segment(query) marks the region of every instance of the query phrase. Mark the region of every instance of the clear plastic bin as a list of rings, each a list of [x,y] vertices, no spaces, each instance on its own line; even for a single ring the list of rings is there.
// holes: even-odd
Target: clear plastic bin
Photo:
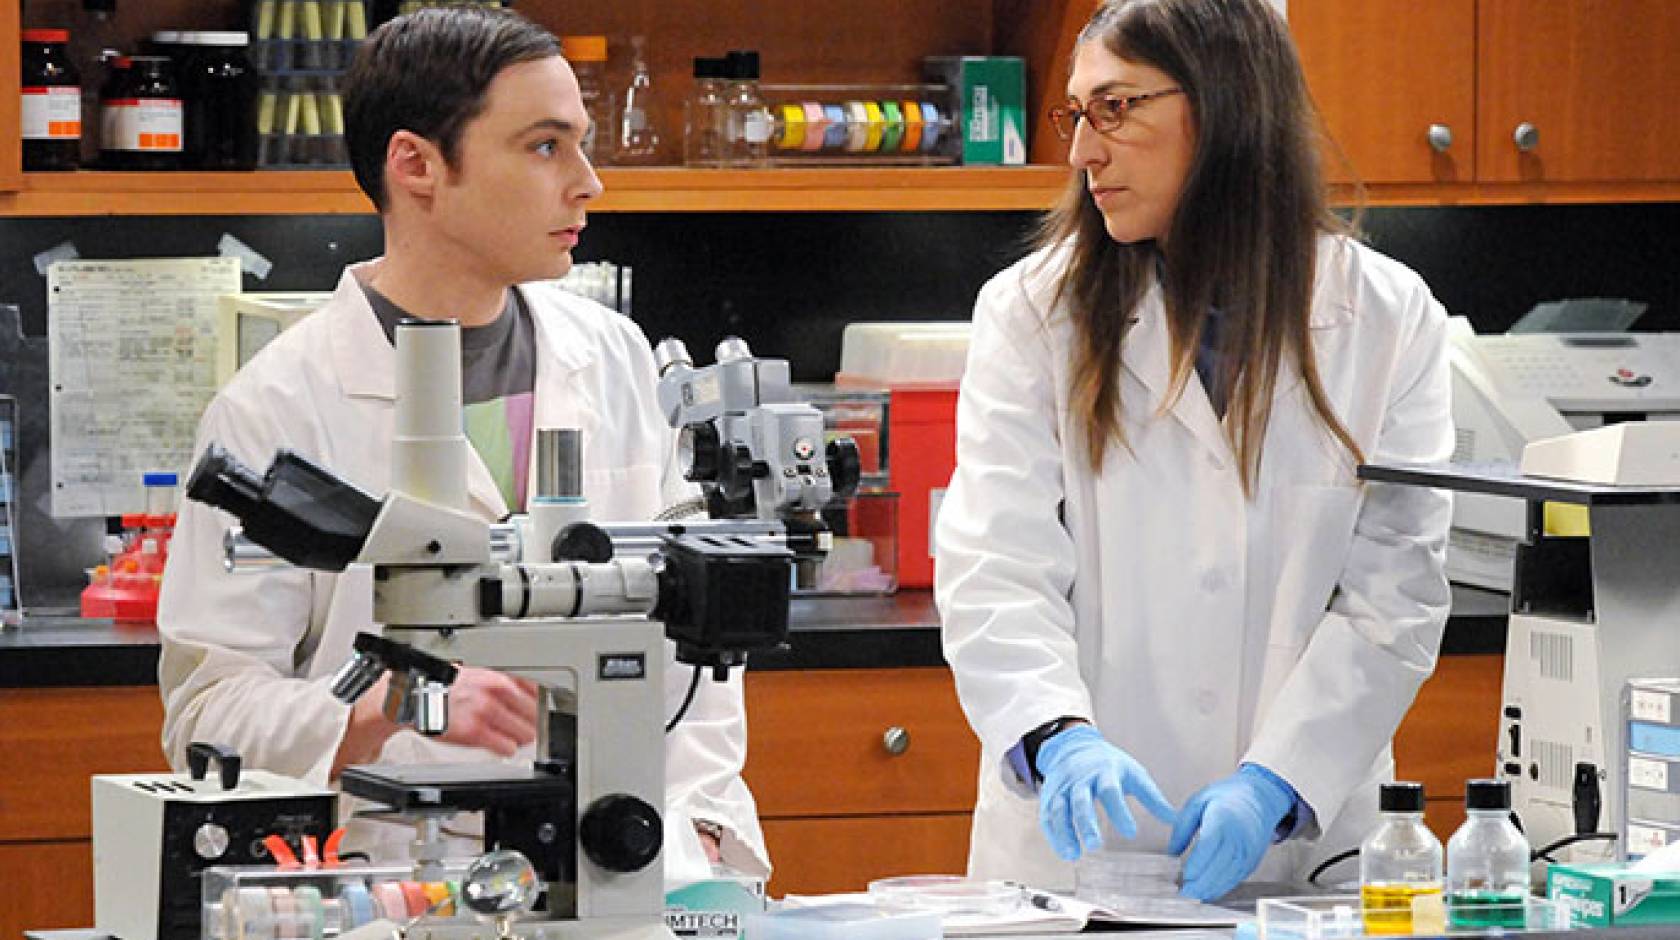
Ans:
[[[1568,908],[1564,903],[1534,896],[1510,905],[1492,906],[1478,912],[1479,920],[1500,926],[1478,927],[1456,927],[1447,922],[1444,900],[1432,912],[1414,911],[1411,924],[1388,933],[1381,925],[1373,931],[1367,918],[1368,913],[1379,921],[1393,912],[1364,910],[1357,895],[1329,895],[1316,897],[1262,899],[1257,906],[1259,940],[1336,940],[1376,936],[1390,938],[1421,937],[1485,937],[1518,935],[1531,932],[1571,930],[1572,925]]]
[[[477,917],[457,912],[460,881],[471,862],[465,859],[444,863],[444,878],[430,882],[416,882],[410,866],[353,866],[313,869],[283,869],[267,866],[218,866],[205,869],[202,881],[201,940],[282,940],[287,937],[326,940],[381,917],[401,924],[423,915],[439,923],[479,924]]]
[[[796,396],[818,408],[824,416],[825,439],[830,440],[840,436],[850,437],[857,445],[860,461],[860,490],[879,489],[887,486],[888,472],[887,430],[891,392],[884,388],[842,388],[830,383],[795,383],[792,389]]]
[[[805,596],[884,595],[893,593],[898,587],[897,554],[898,513],[899,493],[880,490],[865,490],[852,497],[832,500],[821,514],[833,533],[831,549],[817,569],[814,581],[808,586],[796,589],[794,593]]]
[[[956,163],[962,146],[957,108],[949,85],[937,84],[762,84],[759,90],[771,117],[772,133],[769,143],[769,164],[784,166],[842,165],[907,166],[946,165]]]

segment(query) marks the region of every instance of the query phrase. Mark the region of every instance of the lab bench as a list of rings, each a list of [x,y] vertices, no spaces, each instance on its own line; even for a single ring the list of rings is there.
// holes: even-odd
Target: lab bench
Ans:
[[[770,850],[778,865],[773,895],[855,890],[872,878],[912,871],[960,871],[964,868],[979,749],[960,708],[940,647],[937,614],[929,591],[906,591],[887,597],[799,598],[793,604],[790,648],[755,657],[745,681],[750,723],[747,778],[755,793]],[[67,617],[39,617],[0,632],[0,749],[15,773],[0,774],[0,907],[0,940],[13,939],[22,928],[74,927],[90,922],[92,911],[88,775],[164,769],[158,743],[163,711],[156,689],[156,632]],[[1462,817],[1462,780],[1491,772],[1504,624],[1496,603],[1475,607],[1457,597],[1440,664],[1396,738],[1401,775],[1425,781],[1430,793],[1428,820],[1438,832],[1450,833]]]

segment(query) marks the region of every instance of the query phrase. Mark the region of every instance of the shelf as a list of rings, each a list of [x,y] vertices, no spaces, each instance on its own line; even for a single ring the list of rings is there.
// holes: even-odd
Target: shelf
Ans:
[[[1021,167],[799,168],[756,170],[692,170],[681,167],[600,169],[606,190],[593,212],[724,212],[1037,211],[1054,204],[1070,172],[1060,164]],[[273,171],[234,173],[129,173],[90,171],[24,174],[20,192],[0,192],[0,217],[355,214],[372,212],[348,171]],[[1366,206],[1503,205],[1680,201],[1680,183],[1495,183],[1378,184],[1366,188]],[[1336,204],[1346,204],[1354,195],[1350,186],[1334,187]]]
[[[967,211],[1039,210],[1053,204],[1069,172],[1062,166],[1013,167],[852,168],[741,170],[694,170],[682,168],[605,168],[599,171],[607,192],[592,208],[600,212]],[[25,174],[20,192],[0,192],[0,216],[357,214],[372,212],[348,171],[275,171],[220,173],[131,173],[89,171]]]

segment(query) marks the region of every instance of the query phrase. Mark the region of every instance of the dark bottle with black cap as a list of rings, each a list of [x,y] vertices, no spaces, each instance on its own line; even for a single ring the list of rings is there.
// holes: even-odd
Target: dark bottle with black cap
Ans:
[[[1473,928],[1506,927],[1520,928],[1526,926],[1526,903],[1529,896],[1530,848],[1526,838],[1511,820],[1511,790],[1508,780],[1478,779],[1466,782],[1466,820],[1449,840],[1447,851],[1447,906],[1451,926]]]
[[[1423,785],[1411,782],[1381,784],[1378,800],[1383,819],[1360,848],[1361,896],[1366,933],[1374,935],[1403,935],[1413,933],[1413,911],[1419,897],[1434,896],[1438,904],[1442,889],[1443,850],[1439,841],[1423,822],[1425,798]]]

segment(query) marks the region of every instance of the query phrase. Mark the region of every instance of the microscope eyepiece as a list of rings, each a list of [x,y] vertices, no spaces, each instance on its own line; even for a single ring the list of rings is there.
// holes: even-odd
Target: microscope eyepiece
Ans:
[[[263,481],[261,477],[234,457],[218,444],[211,443],[199,460],[188,480],[186,494],[190,498],[243,518],[262,498]]]

